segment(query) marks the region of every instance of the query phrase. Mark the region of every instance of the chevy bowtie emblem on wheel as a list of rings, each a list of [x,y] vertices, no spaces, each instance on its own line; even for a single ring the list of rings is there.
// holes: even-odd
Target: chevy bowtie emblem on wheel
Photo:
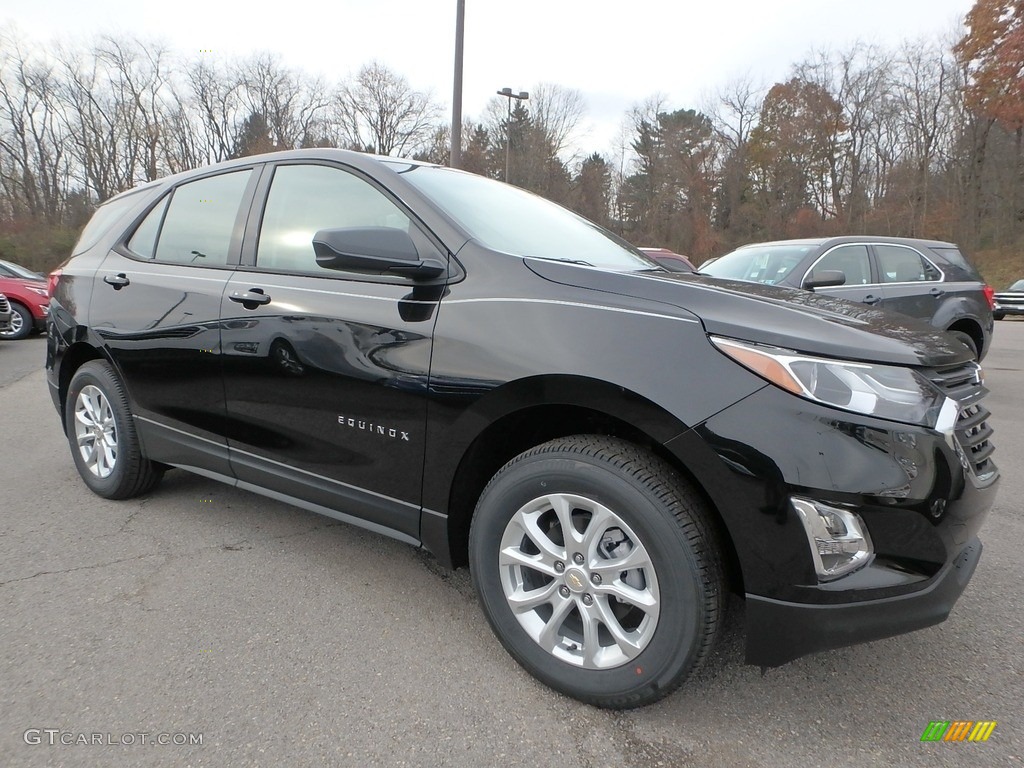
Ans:
[[[407,442],[410,441],[409,433],[365,420],[339,415],[337,418],[339,425],[389,438]]]

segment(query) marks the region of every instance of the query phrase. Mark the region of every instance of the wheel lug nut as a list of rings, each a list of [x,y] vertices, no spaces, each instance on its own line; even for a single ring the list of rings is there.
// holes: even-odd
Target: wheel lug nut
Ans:
[[[554,568],[557,573],[562,573],[565,569],[565,564],[560,561],[555,561]]]
[[[600,585],[602,582],[602,578],[600,574],[594,573],[591,577],[592,583],[595,585]]]
[[[584,556],[580,553],[576,553],[573,557],[573,561],[578,565],[582,565],[584,562]]]
[[[583,594],[582,601],[585,606],[591,606],[593,603],[593,597],[589,594]]]
[[[559,594],[564,598],[568,598],[570,595],[570,589],[566,586],[561,586],[559,589]]]

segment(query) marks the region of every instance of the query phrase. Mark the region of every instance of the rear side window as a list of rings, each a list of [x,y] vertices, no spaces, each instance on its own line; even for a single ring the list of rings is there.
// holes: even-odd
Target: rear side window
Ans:
[[[950,247],[933,247],[932,250],[943,259],[953,265],[963,270],[969,275],[980,282],[982,282],[982,278],[973,265],[969,262],[967,258],[958,248]]]
[[[898,283],[936,281],[941,279],[941,273],[916,250],[905,247],[879,244],[874,246],[878,257],[882,283]]]
[[[157,238],[171,195],[167,195],[146,217],[136,230],[128,243],[128,248],[135,254],[147,259],[153,259],[155,255]]]
[[[146,190],[140,190],[111,199],[99,207],[83,230],[73,251],[73,255],[83,252],[96,244],[105,233],[135,206],[141,204],[145,197],[142,193]]]
[[[180,185],[142,221],[127,246],[139,256],[166,262],[207,266],[223,266],[227,263],[237,216],[252,170],[248,169],[206,178]]]
[[[285,165],[275,170],[261,226],[256,259],[257,267],[278,271],[322,272],[337,275],[337,271],[325,270],[317,265],[311,241],[318,230],[328,228],[359,227],[384,227],[410,231],[410,219],[390,199],[364,179],[337,168],[314,165]]]

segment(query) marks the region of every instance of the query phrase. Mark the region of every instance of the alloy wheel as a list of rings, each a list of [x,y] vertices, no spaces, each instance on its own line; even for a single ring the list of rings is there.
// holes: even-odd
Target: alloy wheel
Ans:
[[[516,512],[506,526],[500,545],[499,562],[501,582],[509,607],[527,634],[549,654],[571,664],[590,669],[610,669],[623,665],[640,654],[649,645],[657,627],[660,609],[658,581],[652,561],[642,542],[618,514],[594,500],[573,494],[549,494],[530,501]]]
[[[116,466],[118,445],[115,419],[110,404],[101,389],[93,385],[87,385],[78,394],[75,404],[75,431],[78,449],[86,466],[92,474],[101,479],[108,478]]]

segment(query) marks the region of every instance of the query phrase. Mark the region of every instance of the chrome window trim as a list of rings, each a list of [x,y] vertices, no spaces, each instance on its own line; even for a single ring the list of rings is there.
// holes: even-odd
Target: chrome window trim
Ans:
[[[805,272],[799,283],[801,289],[809,274],[820,260],[839,247],[854,245],[862,245],[869,249],[881,246],[904,248],[912,251],[934,268],[941,276],[936,280],[888,282],[877,282],[851,285],[850,287],[857,286],[862,288],[871,286],[872,287],[898,285],[918,285],[924,283],[937,283],[946,282],[946,274],[935,262],[913,246],[904,244],[868,241],[860,241],[856,242],[841,243],[834,246],[820,256],[812,264]],[[833,286],[839,288],[848,287],[845,283],[843,286]]]

